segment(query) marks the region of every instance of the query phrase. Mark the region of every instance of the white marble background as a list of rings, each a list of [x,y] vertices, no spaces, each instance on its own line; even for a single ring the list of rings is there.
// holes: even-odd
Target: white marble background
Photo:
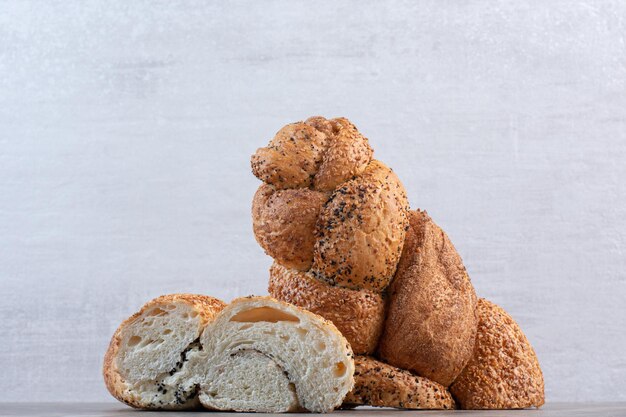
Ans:
[[[464,258],[478,293],[502,305],[519,321],[538,353],[545,375],[548,401],[626,400],[626,264],[624,250],[626,235],[626,3],[618,1],[369,1],[0,1],[0,365],[0,401],[110,401],[100,376],[101,360],[111,334],[122,319],[152,297],[169,292],[201,292],[225,298],[265,292],[269,260],[254,241],[249,213],[251,198],[259,183],[250,173],[249,156],[284,124],[312,115],[347,116],[369,137],[378,158],[392,166],[403,180],[413,206],[426,209],[449,234]]]

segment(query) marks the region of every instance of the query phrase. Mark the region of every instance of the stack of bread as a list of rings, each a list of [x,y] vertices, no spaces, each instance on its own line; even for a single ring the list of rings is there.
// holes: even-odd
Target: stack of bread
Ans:
[[[374,158],[369,142],[348,119],[313,118],[283,127],[266,147],[258,149],[251,160],[253,173],[263,182],[254,196],[252,212],[254,233],[258,242],[275,261],[270,270],[269,291],[272,296],[315,313],[333,322],[350,343],[355,355],[355,386],[344,400],[344,406],[368,405],[420,409],[490,409],[538,407],[544,403],[544,381],[535,352],[515,321],[497,305],[477,297],[461,258],[445,232],[435,224],[425,211],[411,211],[403,185],[391,169]]]

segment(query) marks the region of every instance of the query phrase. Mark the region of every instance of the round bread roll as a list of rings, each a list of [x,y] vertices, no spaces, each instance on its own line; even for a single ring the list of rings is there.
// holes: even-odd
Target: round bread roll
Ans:
[[[265,148],[258,149],[251,159],[253,173],[264,182],[255,195],[252,208],[253,226],[256,238],[265,251],[283,266],[303,271],[311,271],[315,278],[330,285],[353,289],[365,289],[380,292],[384,290],[392,278],[401,253],[408,222],[406,216],[408,204],[404,188],[392,170],[382,163],[372,159],[372,151],[367,141],[347,119],[327,119],[315,117],[283,127]]]
[[[312,278],[310,273],[306,273],[287,268],[275,262],[270,269],[269,294],[280,300],[291,303],[321,316],[333,322],[350,344],[355,354],[372,354],[375,350],[382,330],[385,314],[385,305],[382,295],[368,290],[353,290],[337,287],[333,287]]]
[[[534,350],[518,325],[502,308],[484,299],[480,299],[477,305],[478,329],[473,356],[465,368],[451,386],[450,389],[462,409],[500,409],[538,407],[545,403],[543,375]]]
[[[179,373],[188,366],[188,357],[191,352],[199,349],[198,339],[205,325],[214,318],[226,306],[223,302],[213,297],[189,294],[173,294],[159,297],[147,303],[136,313],[122,323],[113,336],[104,358],[103,375],[107,389],[118,400],[136,408],[149,409],[186,409],[199,406],[196,389],[191,385],[172,380],[173,375]]]
[[[411,409],[451,409],[455,408],[454,400],[446,388],[435,382],[423,377],[416,376],[405,370],[400,369],[366,356],[355,356],[355,385],[353,389],[344,400],[344,407],[349,408],[356,405],[365,405],[381,407],[389,407]]]
[[[468,362],[473,352],[477,323],[474,311],[476,304],[476,294],[461,259],[448,237],[431,219],[426,212],[412,210],[409,214],[410,225],[394,281],[389,289],[389,307],[379,349],[380,357],[391,364],[414,372],[446,386],[450,385]]]

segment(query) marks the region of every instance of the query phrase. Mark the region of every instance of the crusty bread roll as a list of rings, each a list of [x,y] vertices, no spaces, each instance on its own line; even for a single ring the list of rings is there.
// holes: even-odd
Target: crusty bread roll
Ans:
[[[200,406],[220,410],[275,412],[306,410],[317,412],[328,412],[341,404],[344,397],[353,387],[354,360],[349,344],[332,323],[297,307],[268,297],[248,297],[235,300],[226,308],[221,301],[208,297],[183,294],[160,297],[148,303],[137,313],[123,323],[115,334],[105,357],[103,373],[108,390],[118,399],[134,407],[149,409],[185,409]]]
[[[207,325],[200,339],[203,348],[191,361],[207,371],[203,374],[198,371],[200,391],[199,398],[204,407],[222,410],[275,412],[295,411],[301,408],[315,412],[328,412],[339,406],[347,393],[352,389],[354,368],[353,354],[347,341],[332,323],[314,314],[287,303],[281,302],[269,297],[253,297],[234,300],[215,320]],[[245,363],[240,364],[235,373],[230,373],[241,358],[245,358]],[[276,392],[272,385],[290,389]],[[279,384],[269,380],[282,376]]]
[[[303,271],[311,271],[315,278],[331,285],[354,289],[365,289],[382,292],[392,278],[401,253],[408,222],[406,216],[408,204],[404,188],[392,170],[382,163],[372,159],[372,151],[367,141],[347,119],[327,119],[316,117],[306,121],[287,125],[276,134],[267,147],[258,149],[251,159],[253,173],[264,182],[256,193],[252,206],[253,228],[257,240],[267,253],[283,266]]]
[[[215,317],[225,306],[223,302],[213,297],[189,294],[174,294],[159,297],[147,303],[136,313],[122,323],[113,336],[104,359],[103,374],[106,386],[111,394],[120,401],[137,408],[150,409],[180,409],[193,408],[199,405],[195,388],[172,380],[172,376],[187,366],[188,356],[191,351],[199,349],[198,339],[205,325]]]
[[[441,385],[426,378],[413,375],[408,371],[400,369],[366,356],[355,356],[355,388],[345,397],[344,406],[365,405],[384,407],[390,407],[410,409],[452,409],[456,406],[449,392]]]
[[[270,294],[277,299],[291,303],[321,316],[333,322],[350,344],[355,354],[372,354],[375,350],[381,333],[385,315],[385,305],[382,295],[368,290],[354,290],[330,286],[313,278],[311,274],[287,268],[275,262],[270,269],[270,277],[268,290]]]
[[[498,409],[538,407],[545,403],[543,375],[534,350],[518,325],[502,308],[484,299],[480,299],[477,305],[478,329],[473,356],[465,368],[451,386],[450,390],[463,409]]]
[[[476,295],[461,259],[448,237],[431,219],[426,212],[412,210],[409,214],[410,225],[394,281],[389,289],[389,307],[379,349],[381,358],[391,364],[414,372],[446,386],[450,385],[468,362],[473,351],[477,322],[475,317]]]

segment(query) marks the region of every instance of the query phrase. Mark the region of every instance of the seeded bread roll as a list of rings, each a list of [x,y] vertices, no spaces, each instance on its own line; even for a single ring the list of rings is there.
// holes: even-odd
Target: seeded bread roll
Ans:
[[[534,350],[518,325],[502,308],[484,299],[479,299],[477,306],[478,328],[475,346],[471,360],[449,389],[463,409],[498,409],[538,407],[545,403],[543,375]]]
[[[133,315],[121,324],[113,336],[104,359],[103,374],[107,389],[118,400],[136,408],[151,409],[183,409],[194,408],[199,405],[195,389],[187,384],[175,382],[172,377],[187,366],[187,357],[190,352],[199,348],[197,341],[205,325],[212,320],[226,306],[223,302],[212,297],[189,294],[173,294],[159,297],[145,304],[138,313]]]
[[[468,362],[473,352],[477,322],[475,315],[476,297],[472,284],[460,257],[448,237],[424,211],[410,211],[409,216],[410,225],[405,242],[402,256],[393,282],[389,289],[389,307],[379,350],[381,358],[392,365],[407,369],[446,386],[450,385]]]
[[[328,412],[339,406],[347,393],[352,389],[354,368],[353,354],[347,341],[332,323],[314,314],[287,303],[268,297],[248,297],[238,299],[229,304],[215,320],[208,324],[200,338],[202,349],[190,358],[191,369],[199,369],[193,373],[200,376],[195,380],[199,385],[199,398],[204,407],[221,410],[276,412],[285,412],[303,409],[315,412]]]
[[[381,407],[389,407],[411,409],[455,409],[455,404],[449,392],[441,385],[422,377],[416,376],[405,370],[400,369],[366,356],[355,356],[355,388],[345,397],[344,404],[347,408],[357,405],[365,405]]]
[[[274,298],[291,303],[321,316],[333,322],[350,344],[355,354],[372,354],[376,348],[381,333],[385,315],[385,304],[381,294],[366,290],[357,291],[338,287],[333,287],[312,278],[311,274],[302,272],[287,268],[275,262],[270,269],[269,292]]]
[[[253,201],[252,213],[255,236],[260,246],[281,265],[302,271],[311,271],[315,278],[330,285],[353,289],[365,289],[381,293],[391,280],[401,253],[407,225],[406,213],[408,204],[404,188],[395,174],[381,162],[372,159],[372,151],[367,141],[347,119],[327,119],[315,117],[306,121],[288,125],[281,129],[265,148],[260,148],[252,157],[252,169],[254,174],[265,183],[258,190]]]

